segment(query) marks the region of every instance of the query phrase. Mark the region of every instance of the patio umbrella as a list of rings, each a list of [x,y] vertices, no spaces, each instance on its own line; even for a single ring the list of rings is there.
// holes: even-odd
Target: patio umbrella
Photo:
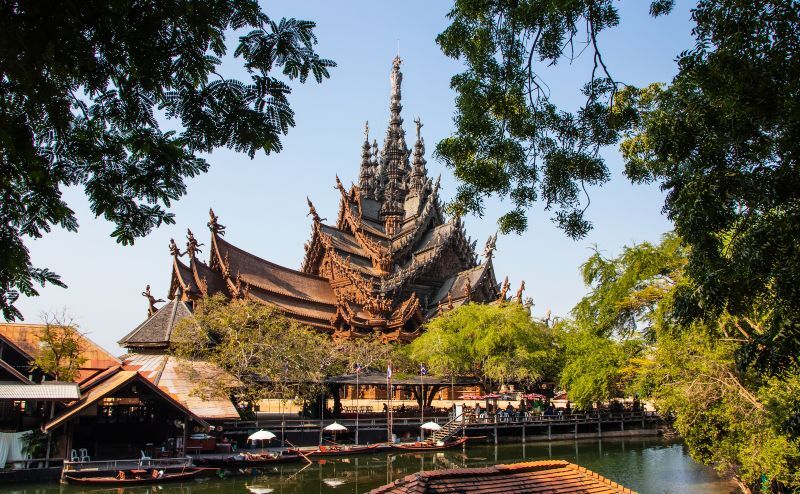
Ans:
[[[262,441],[262,447],[263,445],[263,441],[268,441],[275,438],[275,434],[268,431],[262,429],[248,436],[248,441]]]
[[[424,430],[437,431],[441,429],[440,425],[434,422],[427,422],[423,424],[422,424],[420,428]]]
[[[472,394],[463,394],[461,398],[465,400],[478,400],[482,399],[480,395]]]
[[[332,423],[322,429],[329,432],[332,432],[334,436],[334,442],[335,440],[337,431],[338,432],[343,432],[349,430],[344,426],[342,425],[337,422]]]
[[[323,483],[324,483],[329,486],[335,488],[339,486],[344,485],[346,482],[342,480],[338,479],[323,479]]]
[[[524,395],[525,396],[523,397],[529,400],[545,400],[546,398],[545,396],[540,394],[535,393],[531,393]]]
[[[347,431],[348,429],[344,426],[340,424],[337,422],[333,422],[333,423],[325,427],[324,426],[324,430],[331,432],[338,432]]]
[[[250,486],[246,486],[247,489],[250,493],[255,494],[269,494],[274,492],[274,488],[266,487]]]

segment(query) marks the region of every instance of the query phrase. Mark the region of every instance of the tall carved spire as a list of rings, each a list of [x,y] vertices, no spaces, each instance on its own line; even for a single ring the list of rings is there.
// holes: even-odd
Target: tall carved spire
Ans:
[[[359,187],[362,193],[366,197],[373,197],[373,182],[372,178],[374,174],[373,163],[371,157],[369,138],[369,126],[368,122],[365,122],[364,135],[364,141],[362,145],[361,164],[359,179]]]
[[[424,139],[421,136],[421,129],[423,125],[418,117],[415,121],[416,127],[416,142],[414,148],[412,162],[412,169],[409,190],[411,194],[421,195],[427,180],[427,176],[426,161],[424,157],[425,151]]]
[[[405,135],[402,125],[403,121],[401,115],[402,106],[401,101],[401,92],[402,74],[400,70],[401,58],[394,57],[391,79],[390,119],[382,152],[385,187],[383,193],[381,213],[384,218],[386,233],[391,236],[398,232],[404,213],[403,205],[407,191],[406,182],[409,168],[408,161],[409,151],[406,146]]]

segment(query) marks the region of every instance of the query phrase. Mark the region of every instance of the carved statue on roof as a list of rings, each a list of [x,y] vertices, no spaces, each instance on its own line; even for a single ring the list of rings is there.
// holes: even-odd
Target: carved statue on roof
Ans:
[[[207,225],[212,232],[217,234],[224,237],[226,227],[218,223],[218,216],[215,215],[213,209],[209,209],[210,220]]]
[[[307,201],[309,208],[309,212],[306,216],[311,216],[315,223],[319,223],[324,220],[320,218],[313,204],[310,199],[310,198],[307,197]]]
[[[471,281],[468,277],[464,288],[464,296],[466,297],[467,301],[471,301],[472,291],[472,286]]]
[[[501,302],[506,300],[506,295],[510,288],[510,284],[509,281],[508,276],[506,276],[503,283],[502,284],[500,292],[500,295],[498,299]]]
[[[185,253],[189,255],[190,258],[194,258],[196,254],[202,252],[199,247],[205,244],[198,243],[191,230],[187,228],[187,245]]]
[[[175,257],[181,257],[184,253],[181,252],[173,238],[172,239],[171,237],[169,246],[170,254],[174,256]]]
[[[523,293],[525,289],[525,282],[523,279],[519,288],[517,292],[516,293],[515,299],[518,303],[522,304],[523,302]]]
[[[495,235],[490,235],[486,242],[483,254],[484,258],[488,260],[493,258],[496,247],[497,233],[493,234]]]
[[[162,303],[166,301],[162,299],[156,299],[152,296],[149,283],[141,294],[143,296],[148,299],[148,318],[154,315],[158,310],[155,306],[156,303]]]

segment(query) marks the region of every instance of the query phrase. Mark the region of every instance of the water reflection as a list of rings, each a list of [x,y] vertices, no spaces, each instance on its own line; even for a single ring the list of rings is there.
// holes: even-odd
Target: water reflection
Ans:
[[[717,478],[714,472],[691,461],[681,443],[642,438],[638,439],[504,445],[474,445],[466,449],[423,453],[415,452],[378,454],[336,459],[320,459],[311,464],[288,464],[219,479],[203,479],[184,484],[166,484],[162,486],[121,489],[88,489],[71,486],[23,486],[2,491],[23,494],[77,494],[83,492],[125,494],[199,494],[222,493],[228,494],[315,493],[336,494],[343,493],[362,494],[376,487],[419,471],[484,466],[499,463],[510,463],[525,460],[562,459],[580,464],[641,493],[727,493],[732,491],[732,485]]]

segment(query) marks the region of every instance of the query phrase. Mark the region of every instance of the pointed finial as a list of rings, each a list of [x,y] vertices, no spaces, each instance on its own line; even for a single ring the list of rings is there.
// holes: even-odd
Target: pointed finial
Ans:
[[[189,256],[189,257],[193,259],[197,253],[203,252],[198,248],[204,244],[198,242],[195,238],[191,230],[187,228],[187,243],[186,252]]]
[[[211,207],[209,210],[210,220],[207,225],[212,232],[224,236],[226,227],[218,223],[218,216],[215,215],[213,210]]]
[[[525,289],[525,282],[523,279],[519,288],[516,294],[515,298],[517,302],[521,304],[523,303],[523,299],[522,295]]]
[[[368,121],[365,121],[364,132],[365,141],[367,144],[368,146],[369,140],[369,125]]]
[[[486,243],[483,255],[486,260],[494,258],[494,252],[496,249],[497,232],[493,235],[490,235]]]
[[[418,117],[413,121],[416,125],[416,134],[417,140],[420,140],[421,136],[421,129],[423,125],[419,117]]]
[[[506,276],[503,283],[502,284],[499,297],[498,296],[498,300],[502,302],[506,300],[506,296],[509,289],[510,289],[510,285],[508,276]]]
[[[315,223],[319,223],[321,220],[312,202],[308,196],[307,197],[307,201],[309,208],[309,212],[306,216],[312,216],[313,220]]]

